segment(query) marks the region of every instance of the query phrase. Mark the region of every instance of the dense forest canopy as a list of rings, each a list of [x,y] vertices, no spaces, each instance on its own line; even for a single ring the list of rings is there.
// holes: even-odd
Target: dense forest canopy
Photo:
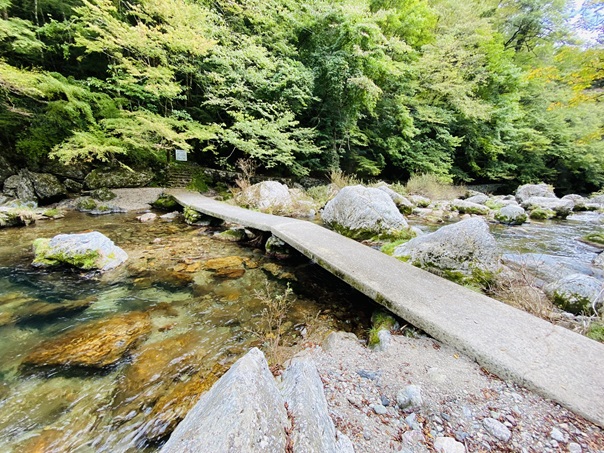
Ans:
[[[320,174],[333,167],[365,177],[404,180],[414,173],[432,173],[457,182],[550,182],[563,190],[590,191],[604,186],[604,72],[602,38],[604,0],[586,0],[580,4],[567,0],[310,0],[0,0],[0,138],[3,153],[30,167],[42,166],[52,158],[65,162],[120,162],[127,165],[161,165],[175,148],[188,150],[190,158],[209,166],[232,167],[240,157],[251,158],[269,172],[294,175]]]

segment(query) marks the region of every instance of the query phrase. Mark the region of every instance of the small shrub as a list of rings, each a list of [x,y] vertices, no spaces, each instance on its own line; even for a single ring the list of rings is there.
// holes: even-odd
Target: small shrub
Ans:
[[[324,206],[329,201],[337,194],[337,190],[334,185],[321,185],[319,186],[313,186],[306,190],[306,194],[310,197],[320,206]]]
[[[406,189],[407,193],[421,195],[433,199],[454,199],[462,197],[466,192],[465,187],[452,185],[449,180],[441,176],[430,174],[421,174],[419,175],[412,175],[408,181],[407,180]]]
[[[239,170],[240,170],[240,174],[235,181],[240,190],[244,190],[251,186],[253,177],[255,176],[258,165],[253,159],[244,159],[242,158],[237,160],[236,164]]]

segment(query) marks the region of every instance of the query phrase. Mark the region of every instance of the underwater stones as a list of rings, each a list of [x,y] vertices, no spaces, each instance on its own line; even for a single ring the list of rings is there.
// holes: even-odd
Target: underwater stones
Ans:
[[[97,321],[92,321],[77,327],[54,339],[42,343],[27,355],[23,361],[23,365],[35,367],[52,367],[57,366],[101,368],[115,364],[133,347],[145,337],[151,331],[151,322],[148,314],[140,312],[132,312]]]
[[[203,264],[204,269],[214,272],[214,275],[218,277],[231,278],[240,278],[245,272],[245,266],[244,268],[245,259],[238,256],[230,256],[228,257],[215,258],[205,261]]]
[[[545,184],[525,184],[527,185],[522,185],[517,188],[515,195],[519,203],[523,203],[530,198],[534,197],[557,198],[553,191],[553,187],[549,185]]]
[[[604,301],[604,285],[602,281],[593,277],[582,274],[570,274],[552,283],[545,285],[544,290],[554,303],[564,310],[576,314],[592,315],[597,313],[602,310],[602,305]]]
[[[367,239],[380,235],[393,236],[407,229],[408,225],[405,219],[390,196],[382,190],[357,185],[344,187],[333,199],[328,202],[322,213],[322,220],[329,226],[341,234],[356,239]]]
[[[393,256],[408,260],[414,265],[441,273],[453,278],[458,277],[485,277],[494,273],[500,269],[500,257],[495,239],[490,233],[487,223],[481,218],[476,217],[464,220],[454,224],[442,227],[433,233],[428,234],[412,239],[394,250]]]
[[[102,272],[115,268],[127,260],[128,256],[124,250],[117,246],[108,238],[99,232],[94,231],[89,233],[71,234],[60,234],[50,239],[46,238],[36,239],[33,244],[35,258],[31,265],[45,267],[61,265],[67,265],[86,270],[98,270]]]
[[[96,299],[92,297],[80,300],[66,301],[58,303],[51,303],[31,298],[18,293],[0,297],[0,326],[11,324],[24,321],[68,315],[83,310],[91,305]]]
[[[522,207],[515,205],[508,205],[501,208],[495,215],[495,219],[499,222],[503,224],[514,225],[518,225],[522,224],[527,221],[527,216],[525,211]]]

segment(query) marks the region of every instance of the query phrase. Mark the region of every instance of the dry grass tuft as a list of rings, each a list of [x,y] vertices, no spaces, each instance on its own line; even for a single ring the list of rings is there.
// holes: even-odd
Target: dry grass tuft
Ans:
[[[458,198],[462,196],[466,193],[465,187],[452,185],[452,184],[442,177],[432,174],[423,174],[419,175],[412,175],[406,185],[406,191],[410,194],[425,196],[433,200],[450,200]]]

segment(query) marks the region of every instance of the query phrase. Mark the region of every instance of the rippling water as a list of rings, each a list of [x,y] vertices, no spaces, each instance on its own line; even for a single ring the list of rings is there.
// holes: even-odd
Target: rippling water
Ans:
[[[272,262],[257,250],[215,240],[207,231],[178,223],[141,224],[128,214],[93,217],[78,213],[69,213],[66,218],[25,228],[0,230],[0,422],[0,442],[3,451],[88,452],[154,451],[205,389],[226,370],[229,365],[253,346],[263,347],[269,353],[282,350],[268,347],[279,335],[284,346],[293,347],[318,338],[331,329],[347,330],[362,334],[367,328],[373,304],[322,270],[303,260],[286,264]],[[77,273],[62,270],[44,271],[31,268],[31,244],[35,238],[92,230],[100,231],[130,254],[127,264],[99,278],[84,278]],[[126,353],[112,367],[24,366],[24,362],[51,349],[58,339],[76,332],[81,338],[101,327],[103,320],[119,322],[127,316],[136,316],[148,323]],[[278,333],[267,326],[267,299],[273,299],[286,292],[288,283],[296,295]],[[210,258],[237,256],[245,263],[243,275],[236,279],[218,278],[202,266]]]

